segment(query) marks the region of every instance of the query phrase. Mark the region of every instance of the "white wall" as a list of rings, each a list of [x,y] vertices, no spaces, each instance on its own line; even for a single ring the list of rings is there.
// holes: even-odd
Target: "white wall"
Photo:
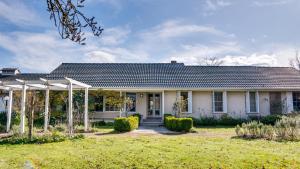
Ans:
[[[245,106],[246,100],[245,102],[246,94],[245,92],[227,92],[227,96],[228,114],[231,116],[237,118],[245,118],[247,117],[246,112],[246,108],[245,110],[246,104]]]

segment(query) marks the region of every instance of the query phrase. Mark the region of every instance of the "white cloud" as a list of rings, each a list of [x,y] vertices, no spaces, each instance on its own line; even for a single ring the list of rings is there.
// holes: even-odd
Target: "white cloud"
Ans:
[[[123,43],[127,38],[131,31],[129,28],[130,27],[115,27],[113,28],[109,28],[104,30],[102,35],[101,36],[101,43],[104,45],[119,45]]]
[[[254,5],[260,7],[270,6],[283,5],[287,4],[291,2],[291,0],[262,0],[258,1],[254,1],[253,4]]]
[[[206,0],[204,4],[204,9],[203,9],[204,11],[203,15],[206,16],[214,14],[214,12],[218,10],[231,5],[231,3],[227,1],[221,0]]]
[[[163,60],[164,62],[168,62],[171,60],[177,60],[178,62],[182,62],[191,65],[201,65],[207,57],[218,57],[220,58],[230,53],[240,53],[241,49],[239,45],[233,42],[229,42],[225,43],[219,44],[213,46],[209,46],[200,44],[194,45],[186,45],[182,46],[182,48],[170,54],[168,58]]]
[[[140,34],[141,37],[145,39],[158,39],[159,37],[159,40],[187,36],[193,34],[197,34],[201,33],[203,34],[207,34],[224,37],[234,37],[234,35],[232,34],[228,34],[215,28],[212,26],[203,25],[191,24],[187,24],[180,20],[170,20],[156,26],[152,28],[148,29]]]
[[[4,34],[0,33],[0,47],[1,47],[11,52],[14,56],[12,60],[14,66],[31,71],[36,72],[49,72],[56,68],[60,63],[65,62],[131,62],[135,61],[137,62],[147,58],[147,57],[144,53],[140,52],[131,51],[131,50],[119,47],[99,46],[99,39],[101,42],[101,39],[91,38],[90,36],[89,40],[88,45],[83,46],[75,43],[68,40],[64,40],[60,39],[56,32],[35,33],[21,32],[13,32],[15,33]]]
[[[30,8],[23,3],[22,1],[17,0],[15,1],[5,0],[0,2],[0,18],[2,18],[6,20],[7,21],[19,26],[38,25],[39,25],[41,21],[37,14]]]

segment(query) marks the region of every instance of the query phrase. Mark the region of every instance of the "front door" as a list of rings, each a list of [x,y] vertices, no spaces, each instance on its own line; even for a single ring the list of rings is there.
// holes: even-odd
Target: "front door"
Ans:
[[[161,94],[159,93],[149,93],[148,96],[147,101],[148,109],[147,116],[150,117],[161,117]]]
[[[281,93],[279,92],[270,92],[270,113],[273,114],[281,114],[282,112],[282,108]]]

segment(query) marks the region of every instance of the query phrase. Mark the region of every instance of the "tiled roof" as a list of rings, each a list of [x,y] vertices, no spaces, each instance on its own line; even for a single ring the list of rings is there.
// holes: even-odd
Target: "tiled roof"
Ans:
[[[48,79],[63,79],[65,76],[88,84],[94,87],[105,88],[137,88],[141,87],[162,88],[234,88],[253,88],[257,89],[264,88],[274,89],[279,88],[293,89],[300,88],[300,72],[294,68],[282,67],[266,67],[244,66],[186,66],[181,63],[63,63],[46,77]]]
[[[13,75],[8,75],[4,76],[0,74],[0,81],[14,81],[15,79],[28,80],[39,80],[41,78],[45,78],[47,74],[37,73],[19,73],[21,74]]]

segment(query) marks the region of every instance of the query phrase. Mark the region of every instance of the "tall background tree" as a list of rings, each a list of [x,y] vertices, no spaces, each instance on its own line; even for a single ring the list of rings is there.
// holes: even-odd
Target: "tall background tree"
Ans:
[[[300,70],[300,59],[298,50],[296,50],[295,55],[295,57],[290,59],[289,62],[291,67],[295,67],[293,68]]]
[[[55,25],[58,29],[58,31],[62,39],[69,39],[73,41],[82,45],[86,45],[84,41],[87,39],[84,37],[84,33],[82,30],[85,28],[90,28],[94,36],[98,36],[99,37],[103,31],[103,28],[95,21],[95,17],[88,17],[79,10],[85,6],[83,4],[85,0],[47,0],[47,9],[50,14],[50,19],[53,20]]]
[[[219,58],[214,56],[212,57],[206,57],[205,56],[203,65],[208,66],[220,66],[224,64],[224,61],[219,59],[217,59]]]

